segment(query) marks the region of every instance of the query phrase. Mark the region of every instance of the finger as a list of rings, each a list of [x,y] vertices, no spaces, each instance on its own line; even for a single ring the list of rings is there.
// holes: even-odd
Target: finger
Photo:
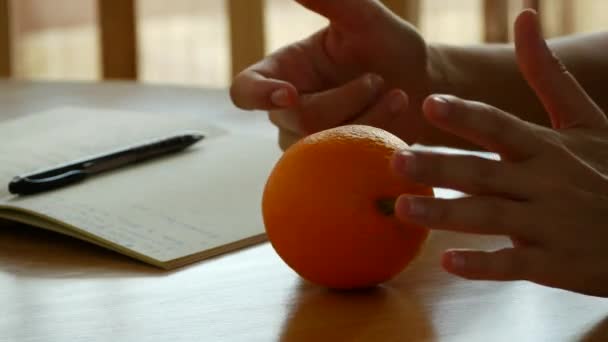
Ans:
[[[300,4],[309,9],[327,18],[334,24],[350,30],[365,30],[372,24],[382,22],[376,19],[380,15],[386,15],[387,11],[383,5],[378,1],[372,0],[295,0]]]
[[[449,132],[481,146],[490,151],[498,153],[504,158],[511,160],[519,160],[528,158],[542,151],[539,145],[540,140],[538,136],[540,128],[496,108],[480,102],[463,100],[453,96],[445,95],[434,95],[427,98],[424,103],[423,108],[426,118],[434,125],[441,129]]]
[[[278,136],[278,143],[280,148],[284,151],[286,150],[303,137],[301,136],[286,130],[279,129]]]
[[[530,228],[530,222],[534,218],[524,206],[529,206],[529,203],[518,202],[494,197],[483,197],[479,196],[450,199],[446,199],[406,195],[402,195],[397,200],[395,206],[395,214],[398,219],[404,222],[414,223],[431,229],[455,231],[488,235],[506,235],[530,239],[541,233]]]
[[[299,130],[296,123],[297,121],[297,111],[290,109],[286,109],[284,110],[275,110],[269,111],[268,116],[270,121],[282,131],[288,132],[293,135],[302,135],[302,133],[298,133],[295,131]]]
[[[230,94],[232,102],[241,109],[250,110],[256,109],[261,110],[270,110],[280,108],[285,108],[295,106],[298,102],[298,92],[294,85],[284,81],[268,78],[253,69],[247,69],[236,76],[230,88]]]
[[[606,125],[608,121],[597,104],[593,101],[560,61],[550,50],[541,35],[538,18],[535,12],[531,10],[526,10],[519,15],[515,24],[515,43],[517,60],[524,77],[537,94],[550,116],[554,128],[565,128],[579,126],[589,126]]]
[[[406,150],[396,153],[393,159],[393,167],[399,175],[412,181],[434,187],[447,188],[471,194],[486,195],[495,195],[520,200],[527,199],[537,193],[536,183],[532,181],[529,175],[521,174],[514,164],[492,160],[475,156],[436,153],[419,151]]]
[[[514,280],[530,280],[538,277],[543,273],[542,258],[541,252],[530,248],[506,248],[500,250],[489,252],[473,250],[451,250],[443,254],[442,259],[442,266],[449,272],[468,279],[481,280],[499,280],[503,281]]]
[[[409,101],[408,97],[404,91],[399,89],[393,89],[382,96],[382,98],[369,109],[348,123],[372,126],[389,130],[394,118],[406,114],[408,107]]]
[[[408,106],[408,98],[404,91],[397,89],[393,89],[387,93],[369,109],[365,112],[356,116],[354,120],[348,121],[341,124],[357,124],[389,129],[393,118],[406,113]],[[295,131],[300,129],[294,124],[285,118],[292,116],[297,116],[298,114],[285,110],[287,111],[271,111],[269,114],[270,121],[279,127],[279,143],[282,149],[287,148],[296,141],[300,139],[304,134]]]
[[[353,119],[378,99],[384,85],[384,81],[380,76],[373,74],[366,74],[351,81],[339,87],[311,94],[301,95],[299,106],[272,114],[271,120],[278,126],[296,133],[309,134],[340,125],[345,122]]]

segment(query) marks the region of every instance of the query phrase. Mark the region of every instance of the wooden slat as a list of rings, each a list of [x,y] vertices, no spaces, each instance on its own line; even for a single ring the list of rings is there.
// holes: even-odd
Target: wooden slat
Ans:
[[[523,7],[526,8],[531,8],[537,11],[537,13],[540,9],[540,0],[523,0]]]
[[[484,41],[490,43],[497,43],[508,42],[509,38],[509,4],[507,0],[484,0],[483,3],[484,29]]]
[[[381,0],[384,4],[396,14],[407,21],[416,26],[419,24],[420,12],[420,0]]]
[[[98,0],[98,14],[100,37],[102,61],[102,73],[104,79],[137,79],[137,47],[135,5],[135,0]]]
[[[560,30],[559,35],[568,35],[574,33],[575,29],[575,23],[574,14],[576,3],[572,0],[562,0],[560,6],[561,4],[561,11],[560,15],[561,17]]]
[[[265,53],[264,4],[262,0],[227,0],[227,6],[230,32],[231,54],[231,74],[234,76],[247,67],[264,57]]]
[[[12,73],[12,56],[11,29],[10,0],[0,0],[0,77],[10,77]]]

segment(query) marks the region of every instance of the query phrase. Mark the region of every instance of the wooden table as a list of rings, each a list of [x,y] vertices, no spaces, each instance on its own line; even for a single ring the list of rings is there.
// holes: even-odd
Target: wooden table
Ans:
[[[438,264],[441,251],[450,247],[498,248],[507,244],[506,239],[449,233],[434,233],[420,258],[396,279],[374,290],[354,293],[331,292],[302,282],[277,256],[267,243],[170,272],[161,271],[91,245],[42,230],[4,223],[0,230],[0,341],[364,341],[572,341],[608,341],[608,300],[580,295],[524,282],[499,283],[466,281],[444,273]],[[237,129],[257,130],[262,134],[275,134],[262,113],[246,113],[233,109],[225,92],[173,87],[160,87],[113,83],[106,84],[28,83],[0,82],[0,118],[8,118],[62,105],[92,106],[164,113],[197,113],[231,124]]]

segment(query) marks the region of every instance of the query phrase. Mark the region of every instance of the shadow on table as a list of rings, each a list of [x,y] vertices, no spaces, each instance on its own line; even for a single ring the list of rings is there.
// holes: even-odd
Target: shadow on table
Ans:
[[[20,277],[49,278],[68,278],[72,277],[85,278],[111,277],[128,275],[133,276],[165,276],[167,272],[145,264],[130,258],[89,243],[68,236],[45,230],[24,225],[0,221],[0,271],[13,274]]]
[[[382,286],[365,290],[344,292],[328,290],[303,283],[299,290],[298,298],[282,330],[281,341],[381,341],[385,340],[398,341],[434,340],[434,333],[428,317],[421,305],[412,296],[408,296],[402,291],[386,286]]]
[[[368,341],[431,341],[440,339],[430,315],[435,303],[450,294],[451,287],[459,287],[457,280],[443,271],[440,266],[440,256],[443,251],[451,247],[493,249],[507,246],[511,243],[505,238],[472,236],[465,234],[441,232],[432,233],[421,254],[404,272],[391,281],[381,286],[363,291],[348,292],[332,291],[304,282],[294,292],[294,302],[289,315],[283,325],[281,341],[341,341],[345,340]]]
[[[592,327],[591,330],[584,334],[580,340],[582,342],[603,342],[608,341],[608,316],[601,320]]]

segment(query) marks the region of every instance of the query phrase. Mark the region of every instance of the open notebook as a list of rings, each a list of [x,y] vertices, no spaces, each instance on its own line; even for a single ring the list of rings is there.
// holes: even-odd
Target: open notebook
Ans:
[[[204,121],[200,116],[164,115],[79,108],[61,108],[0,123],[0,218],[17,221],[69,235],[107,248],[162,268],[170,269],[265,240],[260,207],[262,193],[266,178],[281,153],[275,141],[257,136],[232,132]],[[14,176],[160,137],[185,131],[198,131],[207,137],[183,152],[101,174],[65,188],[30,196],[15,196],[8,193],[7,184]]]

